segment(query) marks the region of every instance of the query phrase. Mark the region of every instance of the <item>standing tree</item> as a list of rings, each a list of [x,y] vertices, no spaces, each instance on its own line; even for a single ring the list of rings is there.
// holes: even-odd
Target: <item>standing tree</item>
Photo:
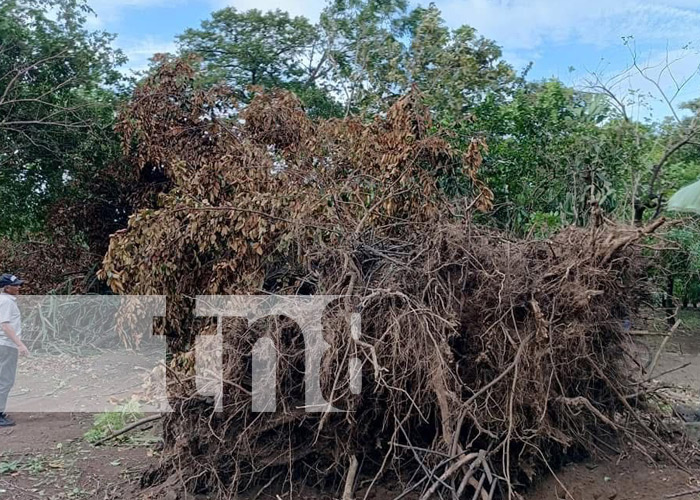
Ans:
[[[211,19],[204,21],[199,29],[189,29],[179,37],[181,52],[198,54],[210,82],[225,81],[237,89],[238,97],[246,101],[251,97],[248,86],[280,87],[296,92],[312,114],[326,116],[382,110],[414,86],[420,90],[437,113],[447,113],[459,119],[488,93],[501,94],[510,89],[515,80],[513,71],[501,58],[500,48],[492,41],[478,36],[473,28],[465,26],[452,31],[445,25],[436,6],[408,10],[406,0],[334,0],[323,10],[319,23],[314,26],[304,17],[293,17],[279,10],[263,14],[257,10],[240,12],[231,7],[213,13]]]
[[[112,36],[102,32],[88,32],[84,26],[89,9],[84,0],[8,0],[0,4],[0,165],[0,194],[4,202],[0,205],[0,233],[19,233],[40,227],[48,205],[65,196],[70,187],[78,184],[77,179],[93,180],[118,153],[118,142],[112,131],[115,99],[114,91],[121,78],[115,67],[124,61],[123,55],[111,47]]]
[[[335,75],[348,112],[381,109],[414,86],[418,88],[438,115],[448,114],[457,119],[463,119],[465,111],[473,109],[488,93],[501,94],[511,89],[515,76],[512,68],[501,59],[501,50],[494,42],[477,35],[474,29],[466,25],[454,30],[448,29],[439,10],[433,3],[427,8],[418,7],[409,11],[404,0],[379,1],[375,0],[333,0],[323,12],[320,23],[334,59],[337,63]]]
[[[288,13],[278,10],[265,13],[255,9],[243,12],[229,6],[213,13],[210,20],[203,21],[199,29],[188,29],[178,37],[181,52],[188,53],[193,52],[201,57],[206,80],[210,83],[226,82],[235,89],[240,100],[247,101],[251,96],[251,87],[285,88],[295,91],[316,114],[325,115],[337,114],[339,109],[327,91],[324,81],[331,68],[319,29],[303,17],[290,17]]]
[[[484,134],[489,145],[489,154],[486,158],[484,172],[496,196],[496,220],[498,224],[520,233],[534,229],[539,232],[569,224],[583,225],[588,222],[593,205],[600,207],[604,213],[612,213],[625,203],[626,182],[640,165],[636,131],[628,124],[619,120],[603,98],[594,94],[574,90],[555,80],[523,84],[508,101],[498,101],[491,97],[476,109],[477,122],[456,123],[457,130],[479,130]]]

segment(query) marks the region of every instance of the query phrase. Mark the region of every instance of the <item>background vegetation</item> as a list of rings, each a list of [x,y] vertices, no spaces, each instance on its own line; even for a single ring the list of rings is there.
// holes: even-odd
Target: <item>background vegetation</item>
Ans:
[[[634,121],[629,112],[645,97],[631,92],[620,96],[614,80],[592,74],[587,84],[571,89],[558,80],[530,81],[505,61],[497,42],[480,36],[470,25],[450,30],[436,6],[410,8],[406,0],[330,0],[317,22],[278,11],[222,9],[178,36],[178,52],[154,61],[154,67],[176,57],[195,55],[197,63],[196,88],[209,89],[224,81],[234,89],[235,97],[244,107],[261,89],[282,88],[296,92],[311,117],[324,118],[355,116],[362,120],[383,113],[401,96],[415,88],[421,92],[437,126],[447,131],[454,146],[464,150],[474,136],[482,137],[489,147],[480,174],[494,194],[494,208],[481,221],[523,236],[546,237],[565,225],[586,225],[592,214],[639,225],[661,215],[670,193],[700,176],[700,143],[697,139],[699,101],[675,105],[675,94],[656,84],[653,72],[672,70],[640,67],[631,49],[629,71],[651,82],[656,98],[668,103],[668,118],[655,123]],[[139,80],[126,79],[119,70],[126,58],[111,46],[112,35],[86,29],[86,16],[92,15],[84,0],[1,0],[0,13],[0,234],[4,239],[0,255],[3,269],[33,275],[37,290],[99,291],[101,285],[91,277],[105,252],[109,234],[125,226],[128,215],[148,197],[152,202],[168,181],[156,165],[143,170],[132,168],[139,160],[123,150],[113,123]],[[698,222],[689,217],[670,233],[658,277],[664,288],[688,306],[700,300]],[[462,195],[469,184],[467,173],[451,172],[442,179],[443,188],[454,197]],[[697,85],[696,81],[678,82],[678,86]]]

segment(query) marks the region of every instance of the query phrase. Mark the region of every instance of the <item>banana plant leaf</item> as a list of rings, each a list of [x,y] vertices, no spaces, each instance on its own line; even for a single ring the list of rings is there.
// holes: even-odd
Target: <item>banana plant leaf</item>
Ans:
[[[682,188],[672,195],[667,204],[667,209],[675,211],[690,212],[700,214],[700,181],[698,181]]]

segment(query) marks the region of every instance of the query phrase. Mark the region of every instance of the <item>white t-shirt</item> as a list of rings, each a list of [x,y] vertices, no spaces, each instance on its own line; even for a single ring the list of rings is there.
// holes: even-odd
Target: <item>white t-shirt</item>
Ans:
[[[17,337],[21,339],[21,321],[20,312],[16,302],[16,297],[5,293],[0,293],[0,323],[9,323],[16,333]],[[0,345],[16,348],[18,347],[5,333],[1,328],[0,330]]]

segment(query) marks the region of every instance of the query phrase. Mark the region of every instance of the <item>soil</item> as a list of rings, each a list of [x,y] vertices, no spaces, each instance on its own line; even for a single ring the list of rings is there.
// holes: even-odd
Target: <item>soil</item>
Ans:
[[[0,430],[0,442],[2,446],[0,454],[0,499],[117,499],[138,498],[138,479],[145,468],[158,458],[151,447],[137,446],[117,446],[95,447],[84,441],[83,436],[92,426],[94,416],[89,414],[49,413],[17,413],[12,416],[17,426]]]
[[[57,356],[36,355],[21,362],[17,383],[11,397],[15,427],[0,430],[0,499],[115,499],[146,498],[137,485],[142,471],[158,460],[157,427],[144,432],[150,439],[96,447],[85,441],[84,435],[93,426],[94,414],[89,412],[55,413],[31,412],[31,398],[49,394],[64,402],[88,401],[106,411],[130,399],[130,395],[138,392],[139,383],[153,357],[122,352],[102,353],[100,358],[67,355]],[[700,467],[691,466],[691,475],[665,462],[651,463],[641,455],[625,455],[602,460],[571,464],[547,478],[522,496],[527,500],[633,500],[656,500],[663,499],[700,500]],[[662,384],[674,385],[675,394],[682,394],[689,404],[700,408],[700,312],[685,313],[685,324],[667,344],[654,372]],[[641,336],[650,349],[640,349],[641,357],[652,358],[659,343],[659,336]],[[109,394],[91,390],[89,381],[106,378],[114,384]],[[376,500],[394,498],[401,492],[385,485],[370,496]],[[326,493],[294,494],[295,498],[334,498]],[[116,377],[117,373],[129,373],[126,379]],[[277,498],[263,494],[259,498]],[[672,370],[688,363],[683,369]]]
[[[144,498],[139,490],[138,479],[143,471],[158,460],[158,453],[152,447],[114,446],[94,447],[84,441],[83,434],[90,429],[93,420],[90,414],[31,414],[21,413],[16,415],[17,427],[0,431],[2,450],[0,454],[0,499],[119,499]],[[527,500],[628,500],[658,500],[674,494],[700,489],[700,483],[686,473],[663,464],[648,464],[640,455],[595,463],[572,464],[557,473],[557,478],[549,477],[523,497]],[[381,500],[394,498],[400,493],[385,485],[370,497]],[[305,499],[331,499],[331,496],[316,492],[303,495]],[[700,492],[677,498],[692,500],[700,499]],[[3,471],[13,461],[19,462],[15,470]],[[276,497],[263,495],[260,499]]]
[[[529,500],[563,500],[567,499],[586,500],[658,500],[671,497],[676,494],[697,490],[698,493],[685,495],[679,498],[690,500],[700,499],[700,483],[692,476],[674,467],[670,467],[663,464],[649,464],[641,456],[635,456],[594,463],[573,464],[556,473],[556,478],[550,477],[524,497]]]
[[[136,395],[141,395],[146,377],[165,359],[164,347],[151,346],[138,352],[121,349],[103,350],[79,354],[50,355],[33,353],[30,357],[19,359],[17,378],[8,402],[8,412],[45,413],[96,413],[111,410],[115,405],[127,401]],[[158,411],[158,405],[140,401],[143,412]]]

